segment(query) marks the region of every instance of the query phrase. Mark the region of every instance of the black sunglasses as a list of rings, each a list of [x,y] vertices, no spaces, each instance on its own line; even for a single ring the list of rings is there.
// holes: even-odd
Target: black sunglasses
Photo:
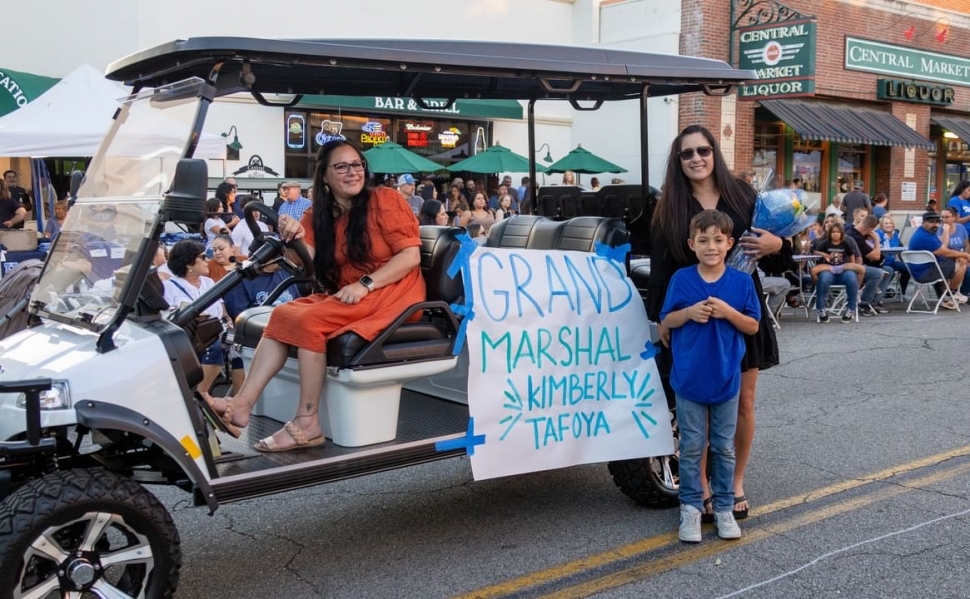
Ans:
[[[686,161],[690,160],[694,157],[695,151],[700,158],[707,158],[712,154],[713,148],[712,146],[700,146],[696,148],[686,148],[677,153],[681,160]]]

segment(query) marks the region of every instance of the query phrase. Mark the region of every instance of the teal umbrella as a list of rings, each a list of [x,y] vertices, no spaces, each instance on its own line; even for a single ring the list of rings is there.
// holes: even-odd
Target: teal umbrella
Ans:
[[[435,172],[444,168],[444,167],[415,153],[392,141],[388,141],[364,152],[370,172],[382,174],[395,173]]]
[[[446,168],[450,171],[455,172],[466,171],[474,173],[495,173],[506,172],[523,173],[529,171],[529,160],[500,145],[494,145],[484,151],[452,165]],[[545,168],[537,164],[535,169],[539,172],[546,172]]]
[[[575,173],[588,174],[611,173],[625,173],[627,170],[596,155],[584,149],[579,145],[565,156],[548,167],[546,171],[554,173],[562,173],[568,170]]]
[[[57,83],[59,79],[6,69],[0,67],[0,116],[12,112],[38,97]]]

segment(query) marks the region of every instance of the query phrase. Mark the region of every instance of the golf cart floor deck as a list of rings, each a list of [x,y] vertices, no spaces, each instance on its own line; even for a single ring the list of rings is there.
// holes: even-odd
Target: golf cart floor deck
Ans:
[[[355,454],[382,452],[393,453],[397,447],[412,443],[465,432],[467,428],[469,415],[467,406],[405,390],[402,393],[398,423],[397,436],[393,441],[353,448],[337,446],[328,438],[324,446],[278,453],[264,453],[256,451],[252,446],[259,440],[271,435],[282,427],[283,423],[267,417],[253,416],[248,427],[244,429],[239,440],[220,433],[219,438],[223,457],[217,460],[217,469],[220,477],[250,473],[264,470],[322,460],[345,458],[351,460]]]

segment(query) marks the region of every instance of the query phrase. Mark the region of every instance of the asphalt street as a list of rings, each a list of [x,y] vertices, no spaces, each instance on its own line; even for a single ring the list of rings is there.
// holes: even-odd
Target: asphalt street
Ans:
[[[966,374],[970,352],[970,309],[933,315],[905,314],[901,304],[891,304],[892,313],[850,324],[808,322],[803,315],[784,315],[778,333],[783,364],[761,374],[757,403],[758,429],[746,490],[753,507],[740,541],[722,541],[710,526],[701,544],[689,546],[676,541],[677,509],[653,510],[635,505],[615,488],[604,464],[474,483],[467,459],[455,459],[222,507],[213,515],[189,505],[187,496],[173,489],[155,489],[172,511],[182,538],[183,564],[178,598],[453,597],[744,597],[748,598],[857,597],[965,597],[970,595],[970,433]]]

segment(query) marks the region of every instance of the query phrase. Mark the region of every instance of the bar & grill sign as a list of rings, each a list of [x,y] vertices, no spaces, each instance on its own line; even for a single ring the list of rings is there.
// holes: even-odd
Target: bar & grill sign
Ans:
[[[739,98],[752,100],[770,98],[813,96],[815,89],[816,22],[809,20],[801,20],[739,28],[739,68],[755,70],[759,79],[739,87]]]

